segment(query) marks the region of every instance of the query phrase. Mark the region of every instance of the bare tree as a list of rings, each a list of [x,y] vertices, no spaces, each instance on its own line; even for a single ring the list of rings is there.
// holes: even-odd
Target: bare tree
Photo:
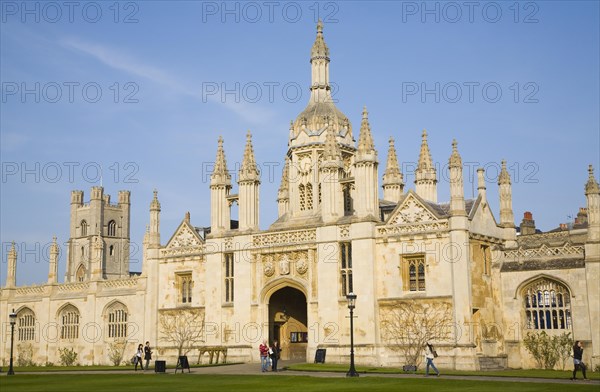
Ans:
[[[446,302],[440,302],[409,300],[403,301],[399,300],[383,305],[381,309],[382,319],[381,327],[382,337],[392,350],[398,351],[404,355],[406,364],[419,366],[421,362],[425,345],[429,342],[440,342],[450,339],[454,334],[452,322],[451,305]]]
[[[204,341],[204,312],[200,309],[178,309],[162,311],[159,316],[160,322],[160,326],[162,335],[161,340],[169,342],[175,345],[178,350],[178,356],[185,355],[199,343]]]
[[[108,355],[109,359],[115,367],[121,365],[125,351],[127,343],[125,340],[114,340],[108,344]]]

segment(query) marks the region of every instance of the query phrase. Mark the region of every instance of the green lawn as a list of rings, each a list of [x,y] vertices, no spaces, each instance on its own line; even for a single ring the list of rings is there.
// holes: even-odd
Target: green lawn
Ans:
[[[563,371],[536,369],[525,370],[521,369],[496,371],[461,371],[440,369],[440,372],[446,375],[477,376],[521,377],[557,379],[569,379],[572,375],[572,370]],[[339,372],[348,372],[348,365],[307,363],[305,364],[297,364],[286,367],[291,370],[304,371]],[[355,367],[359,373],[376,373],[387,374],[404,373],[401,368],[368,367],[362,366]],[[588,370],[587,377],[594,380],[600,380],[600,373]],[[424,374],[425,370],[422,367],[416,374]],[[582,378],[581,372],[578,372],[577,377]]]
[[[103,365],[94,365],[90,366],[37,366],[19,367],[15,366],[14,369],[15,373],[30,372],[51,372],[74,371],[130,371],[135,369],[134,365],[119,366]],[[219,366],[225,366],[239,364],[238,362],[231,362],[233,363],[221,364],[190,364],[190,368],[212,367]],[[8,371],[8,367],[2,367],[2,372],[6,373]],[[151,363],[151,369],[152,371],[155,363]]]
[[[295,392],[299,390],[303,392],[367,391],[371,392],[384,391],[421,391],[428,390],[458,392],[479,392],[483,390],[487,392],[505,392],[509,390],[517,390],[525,392],[564,392],[565,384],[529,383],[514,383],[508,382],[451,380],[440,378],[409,378],[403,379],[370,377],[352,378],[327,378],[303,376],[288,376],[271,374],[242,376],[222,375],[166,374],[140,374],[80,374],[26,375],[4,376],[0,377],[0,388],[1,392],[24,391],[72,392],[117,391],[138,392],[169,391],[185,391],[196,392],[200,390],[209,391],[258,391],[275,390],[279,392]],[[569,385],[569,390],[578,391],[598,391],[598,386],[580,383]]]

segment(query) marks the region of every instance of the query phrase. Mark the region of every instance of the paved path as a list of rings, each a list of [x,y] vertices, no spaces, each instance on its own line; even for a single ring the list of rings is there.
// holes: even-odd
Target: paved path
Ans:
[[[250,364],[240,364],[221,366],[196,368],[192,368],[190,374],[195,375],[209,374],[214,375],[258,375],[266,377],[291,376],[321,377],[328,378],[345,378],[345,373],[331,372],[310,372],[286,370],[282,370],[276,373],[271,372],[261,373],[259,363],[252,363]],[[600,380],[583,381],[583,380],[572,381],[567,379],[553,379],[510,377],[487,376],[483,375],[479,376],[443,375],[438,378],[449,380],[466,380],[489,381],[535,383],[569,384],[596,385],[600,386]],[[63,371],[41,372],[19,372],[19,374],[41,375],[56,374],[131,374],[138,373],[141,375],[155,375],[152,369],[148,371],[123,370],[91,371]],[[421,379],[425,376],[417,374],[397,374],[361,373],[359,377],[404,378],[417,378]],[[167,368],[167,374],[173,374],[174,368]],[[286,360],[281,366],[289,365],[292,363]],[[433,379],[437,378],[433,376],[429,377]],[[7,374],[3,373],[1,375],[5,376]]]

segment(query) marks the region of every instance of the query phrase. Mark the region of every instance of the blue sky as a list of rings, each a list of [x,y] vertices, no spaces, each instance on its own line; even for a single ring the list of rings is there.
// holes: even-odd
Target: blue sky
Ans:
[[[452,139],[456,137],[468,177],[479,165],[487,168],[488,197],[494,214],[498,216],[496,177],[500,161],[506,158],[513,181],[513,205],[517,225],[526,211],[531,211],[539,229],[548,230],[570,220],[585,203],[584,188],[589,163],[599,166],[600,125],[599,106],[599,4],[591,1],[481,2],[468,9],[463,2],[324,2],[202,2],[198,1],[76,2],[71,10],[61,2],[1,2],[0,41],[2,95],[0,125],[0,149],[2,165],[0,232],[1,242],[0,285],[5,283],[8,244],[14,240],[21,251],[16,284],[42,283],[46,280],[48,245],[54,234],[62,244],[68,239],[70,190],[82,189],[88,201],[90,187],[100,183],[99,168],[105,190],[116,200],[118,190],[129,189],[132,193],[131,237],[134,243],[131,270],[141,271],[141,245],[153,189],[157,188],[162,206],[161,225],[162,243],[166,243],[188,210],[196,227],[210,225],[208,178],[219,134],[224,137],[229,169],[239,168],[247,129],[253,132],[256,158],[262,168],[260,228],[267,228],[276,218],[276,194],[287,143],[289,123],[307,105],[310,80],[309,52],[315,37],[316,17],[325,19],[325,38],[331,53],[330,71],[338,106],[350,119],[357,139],[362,107],[366,104],[383,172],[389,136],[394,136],[408,189],[414,189],[411,171],[418,157],[421,130],[427,128],[433,159],[442,169],[450,156]],[[440,202],[449,199],[447,177],[440,168],[438,188]],[[60,278],[64,275],[66,251],[61,245]],[[464,192],[470,197],[473,187],[467,178]]]

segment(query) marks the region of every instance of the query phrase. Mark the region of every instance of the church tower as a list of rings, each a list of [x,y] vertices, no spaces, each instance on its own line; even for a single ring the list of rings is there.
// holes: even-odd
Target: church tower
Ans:
[[[329,49],[326,44],[323,33],[323,24],[320,20],[317,26],[317,35],[311,50],[311,75],[310,98],[306,107],[291,124],[289,135],[287,158],[287,169],[278,194],[279,218],[277,225],[304,225],[311,222],[327,221],[331,222],[353,213],[355,158],[356,151],[350,121],[333,103],[329,78]]]
[[[65,280],[67,282],[79,282],[94,279],[117,279],[129,276],[130,220],[130,191],[119,191],[117,204],[112,204],[110,195],[105,194],[102,187],[95,186],[91,188],[90,203],[83,204],[83,191],[71,191],[71,212],[70,235],[68,242],[67,266]]]

